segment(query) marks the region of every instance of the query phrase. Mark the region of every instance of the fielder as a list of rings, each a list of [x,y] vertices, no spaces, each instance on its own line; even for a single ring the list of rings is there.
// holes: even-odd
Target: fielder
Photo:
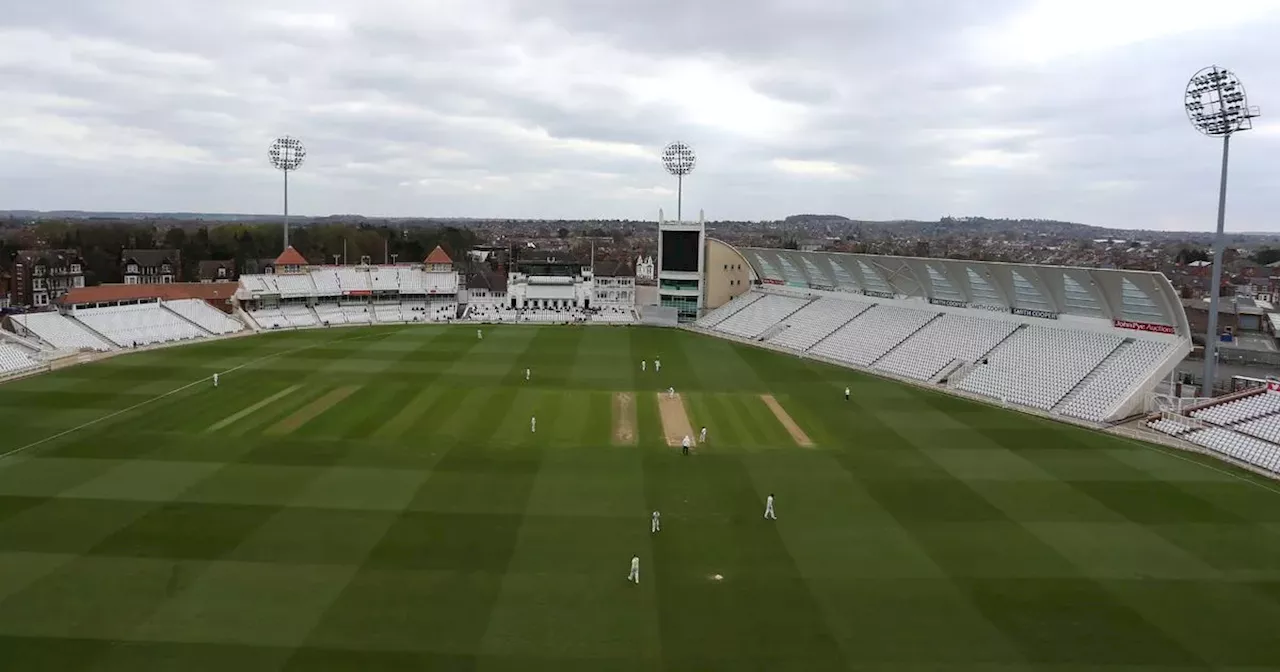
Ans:
[[[685,435],[682,441],[682,451],[683,455],[688,455],[690,447],[691,442],[691,438],[687,435]]]
[[[213,387],[217,388],[219,384],[219,375],[218,373],[214,373],[212,377]]]
[[[660,359],[655,358],[655,371],[656,373],[660,373],[661,368],[661,364]]]
[[[536,416],[531,416],[531,433],[536,433]]]
[[[478,329],[477,330],[477,336],[478,340],[482,340],[483,338],[482,330]]]
[[[529,381],[530,379],[531,372],[529,368],[526,368],[525,373],[525,377],[526,381]]]
[[[669,387],[668,392],[669,398],[674,399],[675,395],[675,392],[674,387]]]
[[[642,372],[648,371],[647,370],[647,360],[642,360],[641,363]]]
[[[844,390],[844,397],[845,401],[849,401],[850,399],[850,388],[846,386]]]
[[[774,496],[771,492],[767,497],[766,502],[766,508],[764,514],[764,518],[767,520],[776,520],[776,515],[774,511]]]
[[[699,438],[700,443],[705,443],[707,439],[707,429],[705,426],[701,428],[700,435],[700,440]]]
[[[630,571],[628,577],[628,581],[632,582],[638,585],[639,581],[639,560],[638,555],[634,555],[631,560]]]
[[[655,510],[652,514],[651,525],[651,533],[656,533],[660,531],[660,512]]]

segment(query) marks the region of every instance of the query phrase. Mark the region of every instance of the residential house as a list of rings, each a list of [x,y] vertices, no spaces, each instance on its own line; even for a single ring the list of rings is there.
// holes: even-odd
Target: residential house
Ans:
[[[198,280],[202,283],[208,283],[234,281],[238,278],[234,260],[205,260],[198,263]]]
[[[54,250],[23,250],[18,252],[14,261],[11,297],[11,303],[16,306],[33,307],[48,306],[74,288],[84,287],[83,261],[78,250],[67,249]]]
[[[140,249],[126,249],[122,251],[121,264],[125,284],[166,284],[180,281],[181,270],[180,266],[180,252],[175,249],[144,250]]]

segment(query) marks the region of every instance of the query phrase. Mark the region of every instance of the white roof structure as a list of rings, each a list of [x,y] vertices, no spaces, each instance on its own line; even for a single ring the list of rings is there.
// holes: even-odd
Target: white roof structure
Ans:
[[[823,290],[854,292],[882,298],[916,299],[946,306],[974,308],[1052,319],[1065,316],[1106,320],[1116,327],[1190,337],[1190,329],[1176,290],[1163,274],[1156,272],[975,261],[744,247],[738,248],[762,284],[785,285]]]

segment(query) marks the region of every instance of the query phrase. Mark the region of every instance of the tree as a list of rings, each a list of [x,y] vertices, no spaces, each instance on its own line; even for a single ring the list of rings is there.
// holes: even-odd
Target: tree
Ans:
[[[1184,247],[1180,249],[1175,258],[1176,262],[1180,264],[1187,264],[1198,261],[1209,261],[1210,258],[1207,250]]]
[[[1280,249],[1267,247],[1259,250],[1254,254],[1254,261],[1261,265],[1268,265],[1280,261]]]

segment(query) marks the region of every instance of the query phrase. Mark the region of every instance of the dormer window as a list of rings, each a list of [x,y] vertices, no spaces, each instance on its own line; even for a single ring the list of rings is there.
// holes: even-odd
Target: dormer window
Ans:
[[[227,269],[224,267],[219,267],[217,270],[217,277],[221,278],[225,278],[227,274]]]
[[[126,272],[132,274],[138,273],[138,265],[135,263],[131,263],[127,265]]]

